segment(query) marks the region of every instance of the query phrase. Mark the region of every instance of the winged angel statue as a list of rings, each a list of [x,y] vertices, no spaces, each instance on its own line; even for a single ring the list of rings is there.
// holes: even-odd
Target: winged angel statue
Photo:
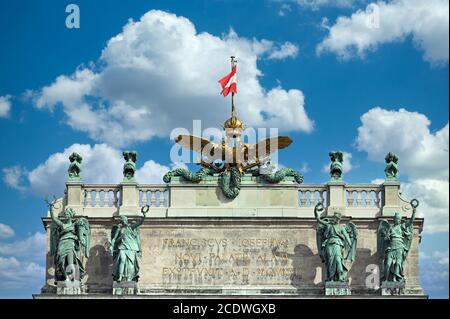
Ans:
[[[54,212],[56,205],[56,200],[52,202],[47,201],[49,208],[52,221],[51,225],[50,250],[51,256],[54,256],[55,266],[55,277],[56,281],[81,281],[86,273],[82,259],[82,253],[87,259],[89,256],[91,231],[89,221],[84,217],[74,218],[75,213],[73,209],[69,208],[65,209],[63,218],[56,216]]]
[[[381,273],[383,281],[394,282],[405,282],[404,270],[404,266],[407,255],[410,249],[413,237],[413,224],[416,213],[416,208],[418,207],[419,203],[417,199],[413,199],[410,203],[413,209],[412,217],[404,223],[401,222],[401,216],[397,211],[394,215],[394,224],[391,226],[387,220],[381,220],[378,228],[378,238],[377,242],[378,246],[378,252],[381,256],[383,260]]]
[[[347,260],[351,262],[355,260],[356,255],[357,237],[357,229],[355,224],[350,222],[346,225],[340,224],[341,216],[340,212],[335,212],[331,218],[320,218],[318,213],[324,210],[322,203],[318,203],[315,207],[314,212],[317,223],[316,238],[319,255],[323,263],[325,263],[327,270],[327,281],[336,282],[347,282],[347,276],[348,270],[345,264]]]

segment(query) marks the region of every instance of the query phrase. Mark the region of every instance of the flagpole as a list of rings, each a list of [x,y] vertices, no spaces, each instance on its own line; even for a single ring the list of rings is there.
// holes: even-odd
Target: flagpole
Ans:
[[[236,94],[233,92],[232,92],[231,100],[232,116],[234,115],[234,116],[236,115],[235,112],[234,95]],[[231,56],[230,59],[231,57],[231,68],[232,70],[234,66],[237,61],[235,60],[235,56]]]

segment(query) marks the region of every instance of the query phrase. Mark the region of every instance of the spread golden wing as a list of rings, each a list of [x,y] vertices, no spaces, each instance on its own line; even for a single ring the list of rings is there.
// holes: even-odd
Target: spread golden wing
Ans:
[[[246,161],[253,161],[257,159],[268,155],[280,149],[286,148],[288,146],[293,142],[289,137],[285,136],[279,136],[277,137],[273,137],[262,140],[254,144],[245,144],[244,157]]]
[[[214,143],[207,139],[201,137],[190,135],[179,135],[175,140],[175,142],[183,147],[188,148],[198,153],[202,154],[202,156],[207,158],[212,161],[219,159],[223,160],[225,157],[225,153],[230,151],[226,145]]]

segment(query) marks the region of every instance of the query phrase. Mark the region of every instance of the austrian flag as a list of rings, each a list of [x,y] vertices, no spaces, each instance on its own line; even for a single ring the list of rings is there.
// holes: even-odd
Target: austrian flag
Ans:
[[[230,73],[218,81],[220,84],[222,88],[222,90],[221,94],[225,97],[231,92],[233,93],[237,93],[237,88],[236,69],[236,65],[234,65]]]

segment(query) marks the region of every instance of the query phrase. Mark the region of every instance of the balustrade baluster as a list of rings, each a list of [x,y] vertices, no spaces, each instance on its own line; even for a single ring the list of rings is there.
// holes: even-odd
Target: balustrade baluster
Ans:
[[[301,190],[300,189],[300,194],[301,198],[300,199],[301,207],[306,207],[306,192]]]
[[[166,190],[165,189],[163,193],[164,195],[164,207],[168,207],[169,203],[169,192]]]
[[[146,206],[148,201],[147,196],[147,190],[143,190],[142,193],[142,207]]]
[[[374,206],[380,208],[380,195],[381,191],[377,190],[376,192],[375,190],[374,205]]]
[[[365,197],[365,206],[367,207],[371,207],[371,193],[370,191],[366,191],[365,194],[366,194]]]
[[[352,190],[348,190],[347,193],[347,199],[348,207],[353,207],[354,201],[353,195],[353,191]]]
[[[156,190],[152,190],[154,191],[151,191],[151,201],[150,199],[151,205],[149,206],[154,207],[155,207],[156,203]]]
[[[96,207],[100,207],[100,190],[96,189],[98,190],[95,190],[94,206]]]
[[[87,191],[86,189],[86,207],[92,207],[92,193],[91,195],[92,190],[88,189]]]
[[[362,191],[356,191],[356,199],[357,197],[356,204],[357,206],[355,207],[362,207]]]
[[[111,207],[117,207],[117,190],[115,189],[110,190],[112,191],[111,196],[112,196],[111,201]]]

